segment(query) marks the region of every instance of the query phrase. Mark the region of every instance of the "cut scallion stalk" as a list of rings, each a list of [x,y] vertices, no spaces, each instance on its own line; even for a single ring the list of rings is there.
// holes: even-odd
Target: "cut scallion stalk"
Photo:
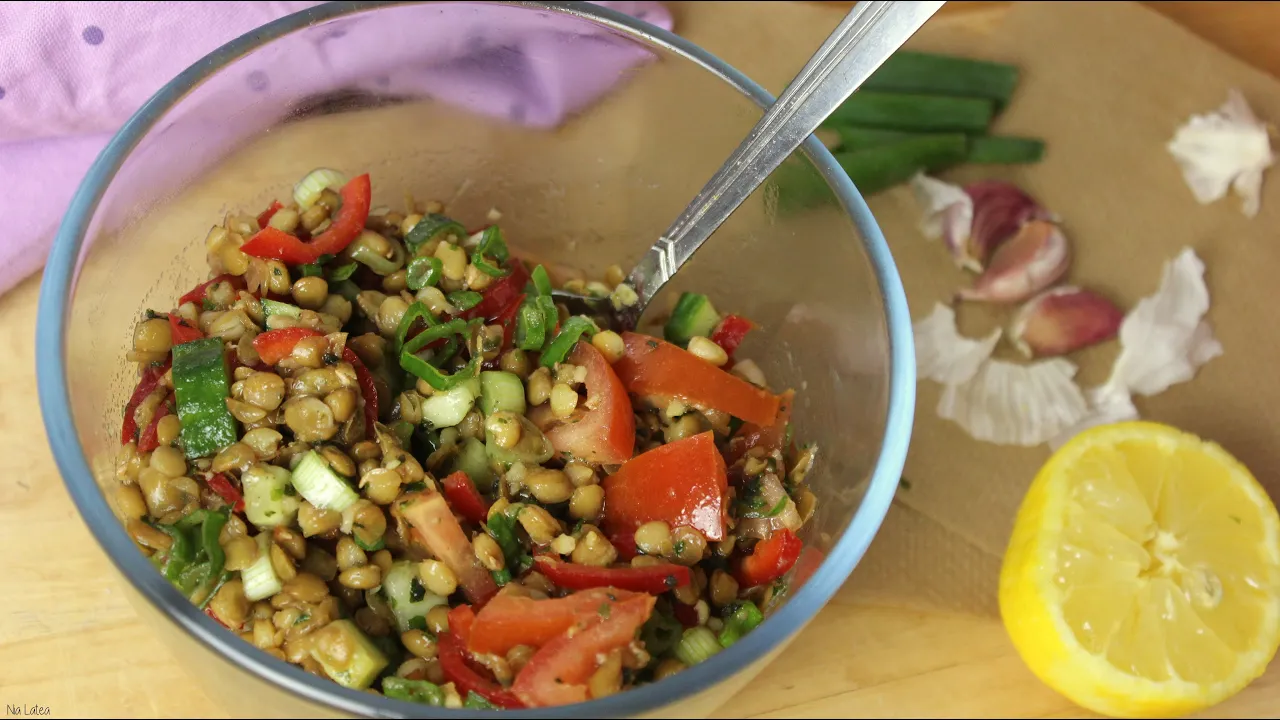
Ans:
[[[294,186],[293,193],[293,198],[300,210],[304,211],[315,205],[325,189],[331,189],[338,192],[346,183],[348,179],[339,171],[326,168],[319,168],[312,171]]]
[[[675,650],[676,657],[687,665],[692,666],[705,661],[723,649],[712,631],[705,627],[699,626],[685,630]]]
[[[281,591],[282,584],[271,563],[269,552],[270,548],[270,533],[264,532],[257,536],[256,540],[259,552],[257,560],[248,567],[241,571],[241,576],[245,597],[252,602],[267,598]]]
[[[359,496],[350,486],[347,481],[337,474],[320,454],[313,449],[304,454],[292,473],[292,483],[302,497],[317,508],[324,510],[345,511],[359,501]]]

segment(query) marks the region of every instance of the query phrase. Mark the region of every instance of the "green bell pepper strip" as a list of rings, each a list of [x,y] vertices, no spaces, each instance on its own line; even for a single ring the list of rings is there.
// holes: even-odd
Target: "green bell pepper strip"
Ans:
[[[409,289],[415,292],[429,286],[434,286],[438,284],[443,275],[443,268],[442,261],[436,257],[418,257],[409,262],[407,269],[406,284]]]
[[[404,241],[410,253],[415,255],[418,249],[433,239],[451,234],[458,238],[463,238],[467,236],[465,228],[455,220],[439,214],[428,214],[414,226],[405,236]]]
[[[763,620],[763,614],[752,601],[744,601],[734,606],[732,611],[724,620],[724,626],[719,635],[718,640],[722,647],[728,648],[738,640],[746,633],[756,628]]]
[[[414,680],[393,676],[389,676],[382,679],[382,690],[385,697],[432,706],[441,707],[444,703],[444,694],[442,689],[438,686],[425,680]]]
[[[402,352],[409,332],[415,322],[421,318],[429,329],[438,324],[425,303],[418,301],[409,306],[397,327],[395,339],[394,353],[398,356]]]
[[[543,265],[537,265],[530,274],[531,281],[536,292],[540,296],[550,296],[552,292],[552,285],[548,274]]]
[[[479,292],[462,290],[450,293],[446,296],[448,301],[460,311],[466,311],[476,306],[482,301],[483,297]]]
[[[329,274],[328,282],[340,282],[349,279],[358,268],[358,263],[351,262],[333,269]]]
[[[514,344],[520,349],[528,351],[536,351],[541,349],[546,341],[548,330],[544,313],[536,298],[529,297],[524,301],[518,311],[514,336]]]
[[[477,253],[494,257],[500,263],[505,263],[509,258],[509,251],[499,227],[495,225],[491,225],[484,230],[476,249]]]
[[[399,360],[402,368],[425,381],[437,390],[449,390],[464,380],[477,376],[479,371],[481,356],[476,353],[464,368],[453,374],[446,373],[414,354],[432,342],[442,339],[449,339],[452,343],[446,345],[446,349],[452,346],[456,350],[458,336],[465,337],[470,325],[465,320],[456,319],[445,323],[436,324],[429,327],[402,347],[400,351]]]
[[[590,338],[599,330],[594,322],[583,316],[573,316],[566,321],[560,331],[551,341],[541,356],[540,362],[542,366],[550,368],[564,361],[580,338],[584,336]]]
[[[175,525],[168,525],[158,524],[154,526],[171,538],[172,544],[167,552],[160,568],[163,575],[172,583],[176,584],[180,579],[182,574],[194,559],[194,550],[191,540],[183,530]]]

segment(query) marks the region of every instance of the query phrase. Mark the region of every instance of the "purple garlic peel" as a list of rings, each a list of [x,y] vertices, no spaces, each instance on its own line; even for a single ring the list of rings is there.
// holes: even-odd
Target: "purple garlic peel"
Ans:
[[[955,255],[962,266],[975,272],[983,272],[988,261],[1001,245],[1015,237],[1024,224],[1032,220],[1054,220],[1053,215],[1018,187],[1004,181],[988,180],[970,184],[964,190],[972,201],[972,221],[965,248]]]
[[[1069,242],[1058,226],[1045,220],[1032,220],[1023,224],[1016,235],[998,247],[982,275],[977,278],[971,288],[960,289],[957,297],[962,300],[997,303],[1010,303],[1022,301],[1049,287],[1063,276],[1069,267],[1071,258]]]
[[[1010,329],[1010,338],[1023,354],[1029,357],[1042,357],[1059,356],[1114,338],[1117,334],[1125,314],[1108,299],[1094,292],[1073,286],[1061,286],[1046,291],[1031,299],[1020,309]]]

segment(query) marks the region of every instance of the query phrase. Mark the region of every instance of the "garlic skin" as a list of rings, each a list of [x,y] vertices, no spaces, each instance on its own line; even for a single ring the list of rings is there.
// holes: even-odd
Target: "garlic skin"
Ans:
[[[1022,225],[1016,236],[999,246],[986,269],[971,288],[961,289],[956,297],[963,300],[998,303],[1020,302],[1051,286],[1067,272],[1071,259],[1070,243],[1057,225],[1045,220],[1032,220]]]
[[[1014,345],[1028,358],[1058,356],[1114,338],[1124,318],[1124,313],[1108,299],[1094,292],[1073,286],[1060,286],[1044,292],[1028,301],[1018,312],[1011,326],[1009,336]]]
[[[963,383],[975,375],[983,363],[989,359],[1002,334],[1002,330],[998,327],[984,339],[976,340],[960,336],[956,326],[954,309],[937,302],[930,315],[914,324],[913,328],[918,378],[929,379],[948,385]]]
[[[1002,445],[1033,446],[1045,443],[1077,424],[1088,414],[1089,406],[1073,378],[1077,367],[1061,357],[1027,364],[990,360],[983,364],[975,375],[964,383],[946,386],[937,406],[937,414],[956,423],[975,439]]]
[[[942,239],[957,266],[981,271],[981,266],[978,260],[968,255],[968,247],[974,214],[974,204],[969,194],[960,187],[928,176],[920,171],[910,181],[917,202],[923,209],[919,226],[922,233],[930,240]]]
[[[1267,127],[1256,116],[1238,89],[1230,89],[1226,103],[1216,111],[1203,115],[1194,115],[1178,129],[1166,147],[1180,168],[1185,181],[1200,204],[1208,204],[1223,198],[1230,188],[1242,201],[1242,212],[1248,217],[1256,216],[1260,207],[1263,174],[1274,162]]]
[[[1092,426],[1139,417],[1130,400],[1133,394],[1151,396],[1163,392],[1173,385],[1192,379],[1200,366],[1223,353],[1224,349],[1203,317],[1209,307],[1209,295],[1203,278],[1204,264],[1191,248],[1184,248],[1176,258],[1166,263],[1159,290],[1139,302],[1124,319],[1119,330],[1121,349],[1107,382],[1089,392],[1090,414],[1053,441],[1060,444],[1079,432]]]

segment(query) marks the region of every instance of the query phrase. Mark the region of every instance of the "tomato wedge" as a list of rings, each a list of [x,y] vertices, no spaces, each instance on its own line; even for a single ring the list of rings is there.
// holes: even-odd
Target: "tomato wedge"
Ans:
[[[171,341],[174,346],[195,340],[203,338],[203,333],[199,330],[190,326],[180,317],[175,313],[170,313],[168,317],[171,333]]]
[[[623,334],[626,349],[625,356],[612,366],[625,387],[636,395],[676,398],[698,405],[723,411],[746,422],[768,425],[776,418],[779,405],[778,397],[707,362],[680,347],[650,336],[629,332]]]
[[[710,340],[723,348],[730,358],[750,330],[754,329],[755,325],[749,320],[737,315],[730,314],[724,317],[710,336]]]
[[[555,450],[592,463],[619,464],[632,457],[635,443],[635,420],[630,400],[622,383],[602,354],[591,343],[579,341],[568,359],[569,363],[586,367],[587,373],[586,381],[587,397],[584,410],[577,412],[566,422],[550,429],[545,434]]]
[[[747,588],[763,585],[778,579],[795,565],[804,547],[803,543],[793,531],[784,528],[775,532],[771,537],[756,544],[751,555],[743,556],[734,571],[734,576],[742,587]]]
[[[487,520],[490,504],[479,492],[465,471],[459,470],[444,478],[442,482],[444,493],[451,506],[468,521],[481,524]]]
[[[454,572],[467,598],[475,605],[483,605],[497,593],[498,588],[488,570],[480,563],[466,534],[452,513],[444,497],[437,492],[429,491],[403,497],[395,503],[397,511],[412,527],[414,535],[442,562]]]
[[[339,253],[347,247],[364,229],[371,205],[371,186],[369,174],[362,174],[347,182],[340,191],[341,205],[336,215],[332,217],[330,227],[307,242],[273,227],[265,226],[240,247],[241,251],[251,256],[266,259],[274,258],[291,265],[298,265],[316,262],[322,255]]]
[[[473,692],[499,707],[511,709],[517,709],[525,707],[518,697],[494,681],[483,676],[468,664],[464,645],[461,639],[451,631],[442,633],[438,637],[439,659],[442,671],[448,681],[453,683],[460,696],[465,697]]]
[[[605,615],[609,615],[618,603],[636,597],[635,593],[616,588],[593,588],[564,597],[540,600],[512,595],[498,595],[476,614],[466,646],[472,653],[504,655],[518,645],[541,647],[576,624],[582,627],[592,624]]]
[[[742,458],[754,447],[761,447],[767,452],[778,450],[785,450],[787,427],[789,423],[794,399],[794,390],[789,389],[779,396],[779,410],[773,422],[763,426],[752,423],[744,423],[730,442],[725,459],[731,464]]]
[[[727,511],[726,495],[728,484],[725,462],[715,444],[713,431],[707,431],[647,451],[624,463],[618,471],[603,481],[605,500],[603,527],[610,536],[633,530],[648,522],[662,520],[671,527],[688,526],[698,530],[710,541],[723,540]]]
[[[678,587],[686,586],[692,581],[689,568],[668,563],[639,567],[602,567],[574,564],[561,561],[550,555],[539,555],[534,558],[534,562],[540,572],[558,586],[573,590],[585,590],[595,588],[614,588],[656,595]]]
[[[460,605],[451,609],[448,614],[448,630],[460,640],[464,647],[469,644],[472,628],[477,618],[477,614],[470,605]]]
[[[516,678],[511,691],[529,707],[557,706],[586,701],[589,697],[587,682],[598,666],[598,658],[633,641],[637,632],[651,614],[656,598],[642,594],[612,607],[608,618],[572,635],[565,633],[543,646],[529,661]]]

